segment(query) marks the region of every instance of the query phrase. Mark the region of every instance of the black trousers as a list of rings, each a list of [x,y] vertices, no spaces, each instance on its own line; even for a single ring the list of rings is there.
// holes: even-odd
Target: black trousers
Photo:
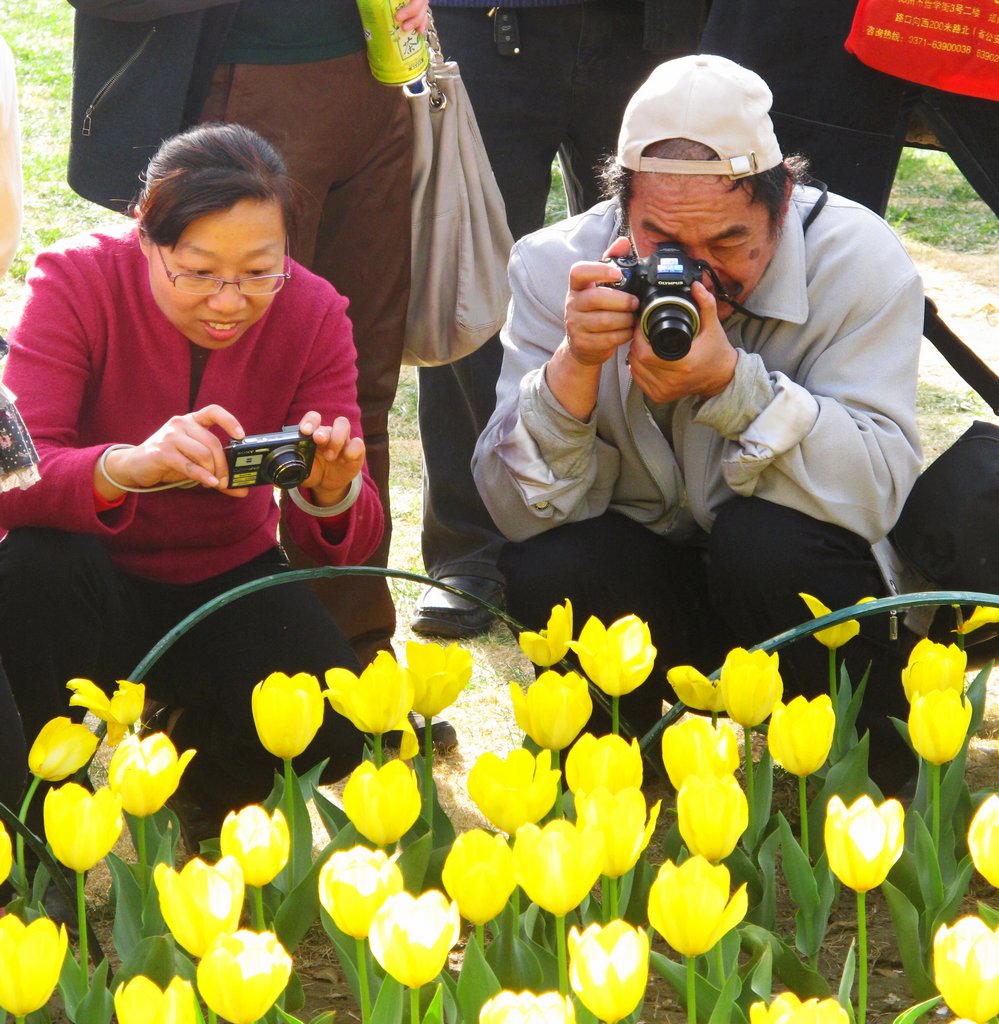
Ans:
[[[0,666],[0,801],[16,812],[25,787],[27,772],[26,762],[27,754],[22,722],[5,673]]]
[[[0,544],[0,649],[29,742],[52,716],[69,714],[67,680],[86,677],[111,693],[169,630],[207,601],[237,585],[288,569],[283,553],[276,548],[218,577],[188,585],[163,584],[130,576],[118,570],[97,538],[49,529],[14,529]],[[325,671],[335,665],[357,670],[357,660],[332,618],[306,583],[294,582],[258,590],[213,612],[168,648],[142,680],[151,699],[184,709],[171,736],[178,750],[194,748],[198,751],[185,773],[183,787],[213,819],[267,796],[280,762],[261,747],[253,722],[250,697],[254,685],[273,671],[313,673],[322,685]],[[345,775],[361,758],[363,736],[327,706],[323,726],[313,743],[295,762],[298,770],[308,770],[325,757],[331,758],[325,777],[330,782]]]
[[[642,687],[621,699],[621,713],[633,734],[644,735],[661,715],[661,701],[675,699],[665,681],[667,668],[690,663],[707,675],[719,668],[732,646],[751,647],[812,618],[798,592],[808,592],[833,609],[851,606],[864,596],[885,597],[885,587],[866,540],[844,529],[759,499],[735,498],[721,508],[711,533],[700,544],[676,545],[616,512],[562,527],[504,547],[499,563],[507,579],[508,613],[531,630],[544,627],[553,604],[571,598],[576,635],[591,614],[607,624],[631,612],[648,622],[658,654],[654,673]],[[894,790],[915,769],[914,761],[886,716],[908,717],[900,673],[917,638],[901,628],[898,640],[891,639],[886,617],[862,618],[860,634],[841,649],[855,685],[870,662],[871,673],[858,726],[871,732],[871,773],[882,789]],[[810,636],[778,652],[786,700],[799,693],[812,697],[828,689],[828,651]]]

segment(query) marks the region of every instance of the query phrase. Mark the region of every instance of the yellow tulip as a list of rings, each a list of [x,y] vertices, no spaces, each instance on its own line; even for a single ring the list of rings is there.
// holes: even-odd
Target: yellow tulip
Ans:
[[[734,648],[726,657],[720,673],[719,683],[726,712],[731,719],[746,728],[752,728],[765,721],[782,696],[783,686],[779,670],[779,658],[777,652],[770,654],[762,650],[748,651],[742,648]]]
[[[407,987],[416,989],[436,978],[445,966],[449,954],[460,936],[460,917],[457,904],[436,890],[429,890],[417,898],[404,891],[389,897],[374,915],[368,939],[373,956],[388,974]]]
[[[76,772],[88,762],[94,753],[99,742],[97,735],[84,725],[72,722],[70,717],[56,717],[46,723],[39,732],[28,754],[28,765],[31,773],[46,781],[53,782],[61,781]]]
[[[972,818],[968,832],[968,844],[973,863],[978,872],[994,887],[999,888],[999,794],[992,793],[979,807]]]
[[[68,939],[65,925],[56,926],[48,917],[39,917],[26,926],[15,914],[9,913],[0,918],[0,999],[0,1007],[16,1018],[24,1017],[46,1005],[54,992],[67,953]]]
[[[162,989],[147,977],[139,975],[120,985],[114,992],[114,1005],[118,1024],[195,1024],[197,1017],[194,990],[190,982],[177,976],[173,977],[166,988]]]
[[[842,883],[861,894],[881,884],[902,853],[904,838],[904,810],[898,800],[890,799],[877,807],[866,793],[847,808],[837,794],[828,802],[824,831],[825,847],[830,869]]]
[[[259,887],[269,884],[286,865],[290,852],[290,836],[286,819],[281,809],[277,807],[270,816],[265,809],[258,805],[250,805],[237,812],[230,812],[223,821],[220,836],[220,851],[223,856],[232,856],[240,864],[246,884]]]
[[[402,891],[404,882],[401,870],[395,860],[389,858],[383,850],[372,850],[362,845],[346,850],[336,851],[322,867],[318,881],[320,903],[342,932],[357,939],[367,938],[374,915],[386,899]]]
[[[971,615],[960,624],[954,631],[959,634],[965,635],[985,625],[999,623],[999,608],[995,607],[977,606]]]
[[[508,901],[515,887],[513,853],[506,839],[501,835],[490,833],[480,829],[472,829],[457,836],[448,853],[442,871],[442,881],[448,894],[457,904],[462,917],[477,925],[483,925],[497,917]]]
[[[105,786],[92,793],[76,783],[66,783],[47,792],[43,807],[43,819],[46,838],[56,859],[74,871],[88,872],[112,850],[124,827],[120,797]]]
[[[115,750],[108,768],[108,785],[121,799],[123,809],[134,816],[143,817],[156,813],[177,790],[183,773],[195,753],[193,749],[186,750],[179,758],[175,746],[167,735],[161,732],[150,734],[141,739],[136,735],[129,736]]]
[[[711,680],[691,665],[682,665],[671,668],[667,671],[667,681],[683,704],[694,710],[700,710],[716,714],[725,710],[720,687],[717,682]]]
[[[906,666],[900,674],[907,699],[911,702],[916,694],[936,690],[950,689],[963,693],[967,666],[967,654],[955,644],[944,645],[923,637],[912,649]]]
[[[411,767],[402,759],[393,759],[377,769],[371,761],[364,761],[353,771],[345,786],[342,799],[344,811],[360,833],[378,846],[386,847],[398,841],[418,820],[422,804],[418,781]]]
[[[836,999],[830,998],[821,999],[813,998],[803,1002],[792,993],[783,993],[776,997],[768,1008],[761,1002],[753,1003],[750,1008],[750,1024],[849,1024],[850,1016],[844,1008]]]
[[[404,734],[402,756],[408,759],[415,755],[419,747],[407,715],[413,709],[414,688],[413,681],[389,651],[379,651],[372,662],[358,676],[346,668],[330,668],[325,675],[327,688],[324,692],[334,710],[348,719],[361,731],[377,737],[391,731],[402,730]]]
[[[676,799],[679,831],[689,851],[713,863],[717,863],[729,856],[748,826],[749,813],[747,797],[733,774],[715,778],[690,775],[683,782]]]
[[[213,941],[221,934],[234,932],[238,928],[244,900],[244,880],[241,867],[234,857],[225,856],[212,866],[199,858],[193,858],[178,872],[164,863],[157,864],[154,870],[154,881],[159,897],[159,904],[165,923],[179,944],[193,956],[202,957]]]
[[[603,867],[604,847],[602,832],[594,828],[581,828],[563,819],[555,819],[541,828],[533,824],[524,824],[517,830],[513,850],[515,879],[530,899],[543,909],[557,916],[564,916],[579,905],[599,878]]]
[[[289,676],[282,672],[274,672],[255,685],[251,697],[252,713],[258,737],[267,751],[283,760],[291,760],[301,754],[311,743],[322,724],[324,711],[322,691],[315,676],[302,672]]]
[[[563,996],[556,992],[546,992],[538,994],[528,991],[518,993],[504,990],[484,1004],[480,1012],[479,1024],[576,1024],[574,1004],[570,996]]]
[[[748,909],[748,900],[745,883],[730,896],[730,873],[724,865],[712,865],[702,857],[694,855],[678,866],[668,859],[663,863],[650,890],[648,906],[648,920],[671,947],[688,958],[710,951],[723,936],[742,921]]]
[[[292,959],[272,932],[257,933],[246,930],[220,934],[206,951],[197,968],[197,985],[202,998],[212,1011],[233,1024],[253,1024],[267,1013],[287,986],[292,968]]]
[[[641,787],[643,779],[642,753],[637,738],[627,741],[623,737],[613,734],[597,737],[585,732],[568,752],[565,763],[566,786],[574,793],[580,791],[591,791],[601,786],[615,792],[628,787]]]
[[[553,606],[546,628],[539,632],[523,631],[519,633],[518,643],[525,656],[536,665],[546,668],[562,660],[568,652],[573,630],[572,604],[567,598],[563,604]]]
[[[739,742],[734,730],[729,723],[723,721],[714,726],[709,718],[698,715],[689,715],[664,730],[661,741],[662,758],[671,783],[678,792],[688,774],[704,777],[716,777],[733,774],[740,765]]]
[[[915,693],[911,701],[908,722],[910,740],[917,754],[932,764],[940,765],[950,761],[961,751],[967,736],[973,710],[970,702],[958,691],[948,689]]]
[[[569,646],[577,655],[583,670],[590,680],[609,696],[621,696],[631,692],[644,683],[653,669],[657,651],[652,644],[648,625],[634,615],[628,615],[605,627],[594,615],[589,618],[576,641],[569,641]]]
[[[551,753],[547,750],[541,750],[536,757],[525,748],[515,748],[504,758],[487,751],[479,756],[468,773],[467,786],[470,797],[489,822],[502,831],[513,835],[522,824],[539,821],[554,805],[557,797],[560,771],[551,768]]]
[[[833,626],[818,631],[814,634],[814,638],[830,650],[838,649],[860,633],[860,622],[855,619],[850,619]],[[799,593],[799,597],[805,602],[814,618],[820,618],[829,614],[832,610],[815,597],[805,593]],[[860,604],[875,600],[871,597],[867,597],[853,603]]]
[[[805,777],[817,771],[828,757],[835,731],[836,717],[829,694],[821,694],[811,701],[800,695],[794,698],[786,705],[779,701],[773,710],[768,730],[768,746],[774,761],[787,771],[799,777]]]
[[[627,787],[614,793],[602,786],[588,792],[578,791],[575,795],[577,825],[582,828],[595,828],[602,833],[604,840],[604,859],[601,873],[614,879],[623,876],[637,863],[639,857],[648,844],[654,831],[662,802],[657,800],[648,816],[645,796],[638,787]]]
[[[66,685],[74,693],[69,702],[70,706],[82,706],[107,724],[106,738],[109,746],[117,745],[130,727],[139,721],[145,704],[145,685],[119,679],[117,689],[110,697],[99,687],[90,680],[78,678],[70,680]]]
[[[649,955],[649,939],[646,931],[634,927],[622,920],[614,920],[603,926],[594,923],[581,932],[574,927],[570,929],[567,942],[570,984],[584,1006],[600,1020],[613,1024],[632,1013],[643,1000],[648,979]]]
[[[0,824],[0,884],[7,880],[11,870],[13,861],[12,841],[9,834],[1,822]]]
[[[429,719],[452,705],[471,679],[473,668],[471,652],[455,643],[445,647],[437,643],[411,640],[406,643],[406,674],[413,686],[413,710]]]
[[[552,750],[562,750],[574,740],[589,721],[593,706],[587,681],[576,672],[570,671],[564,674],[549,670],[543,673],[524,691],[518,683],[510,682],[510,692],[516,723],[540,747]]]
[[[933,950],[934,981],[947,1006],[960,1017],[982,1024],[999,1014],[999,936],[976,917],[968,916],[958,920],[952,927],[942,925],[934,937]]]

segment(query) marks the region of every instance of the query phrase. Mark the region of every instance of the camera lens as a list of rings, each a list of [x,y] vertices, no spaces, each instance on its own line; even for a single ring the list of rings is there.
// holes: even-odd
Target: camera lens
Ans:
[[[695,305],[683,297],[674,296],[656,299],[645,310],[642,317],[642,328],[655,354],[663,360],[674,361],[682,358],[688,354],[693,340],[700,328],[699,314]]]
[[[289,445],[274,449],[266,458],[260,468],[260,478],[265,481],[281,489],[288,489],[300,485],[308,476],[310,468],[297,445]]]

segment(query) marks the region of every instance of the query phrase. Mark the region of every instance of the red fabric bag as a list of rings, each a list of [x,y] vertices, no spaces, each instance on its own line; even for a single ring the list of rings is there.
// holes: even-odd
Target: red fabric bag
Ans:
[[[965,2],[950,0],[860,0],[844,47],[866,65],[899,78],[945,91],[999,102],[999,0],[972,0]]]

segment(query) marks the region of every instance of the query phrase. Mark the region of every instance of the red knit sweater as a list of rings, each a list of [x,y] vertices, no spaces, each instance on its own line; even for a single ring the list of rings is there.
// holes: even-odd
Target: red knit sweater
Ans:
[[[146,578],[182,584],[208,578],[248,561],[276,543],[280,512],[271,487],[255,487],[241,500],[201,487],[127,496],[121,507],[97,514],[92,484],[95,461],[111,443],[141,443],[172,416],[190,411],[191,343],[165,318],[150,293],[147,263],[133,226],[74,238],[39,256],[29,276],[26,301],[18,323],[10,333],[11,350],[3,380],[12,391],[40,455],[41,481],[29,490],[0,493],[0,528],[47,527],[97,535],[122,570]],[[325,281],[293,263],[291,279],[275,297],[265,316],[230,348],[210,352],[193,408],[217,403],[235,415],[248,433],[270,432],[298,422],[306,411],[317,410],[326,424],[343,414],[360,435],[354,347],[346,300]],[[294,540],[320,564],[360,564],[376,549],[385,523],[377,492],[365,468],[361,495],[348,513],[333,520],[313,518],[286,501],[283,512]]]

